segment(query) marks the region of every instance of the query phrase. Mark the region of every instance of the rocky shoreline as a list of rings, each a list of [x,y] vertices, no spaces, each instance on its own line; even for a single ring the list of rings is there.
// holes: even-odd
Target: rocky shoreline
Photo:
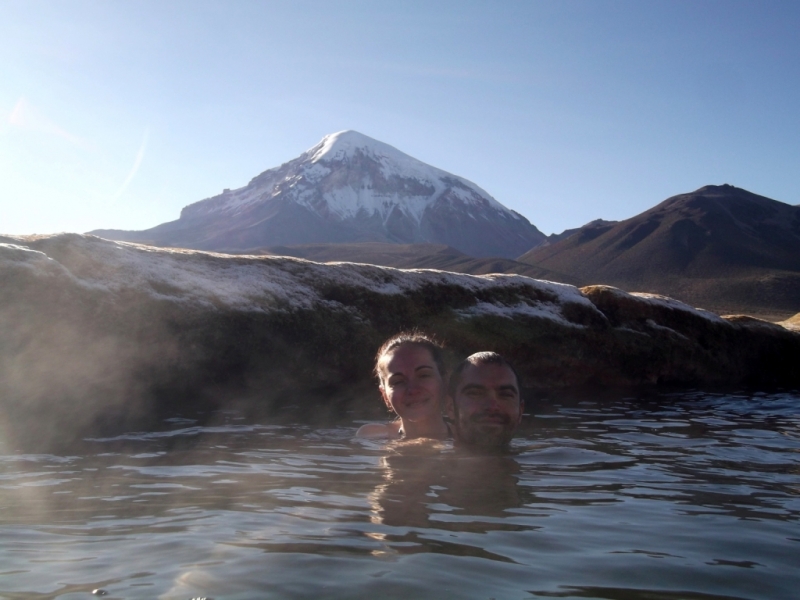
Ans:
[[[795,319],[779,325],[743,316],[718,316],[661,296],[633,294],[605,286],[576,287],[513,275],[476,276],[429,270],[405,270],[351,263],[322,264],[288,257],[234,256],[197,251],[157,248],[74,234],[0,237],[0,408],[6,441],[28,436],[55,441],[74,439],[91,433],[132,427],[155,414],[188,407],[208,410],[231,405],[264,412],[284,405],[310,403],[317,408],[351,390],[371,390],[371,359],[380,342],[394,332],[416,326],[439,335],[458,356],[481,348],[506,354],[519,368],[526,387],[541,390],[591,386],[677,385],[702,387],[719,385],[800,386],[800,336]]]

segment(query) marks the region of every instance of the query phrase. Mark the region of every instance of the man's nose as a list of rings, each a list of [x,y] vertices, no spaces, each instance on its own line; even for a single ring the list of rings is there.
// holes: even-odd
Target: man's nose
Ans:
[[[496,408],[500,406],[500,399],[496,392],[490,390],[485,394],[484,398],[484,402],[486,406],[492,408]]]

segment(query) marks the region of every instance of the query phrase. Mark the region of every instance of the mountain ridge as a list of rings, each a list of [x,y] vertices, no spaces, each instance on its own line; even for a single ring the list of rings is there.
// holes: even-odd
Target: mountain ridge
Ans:
[[[524,275],[535,279],[556,281],[573,285],[577,285],[577,279],[565,274],[552,271],[510,259],[491,257],[479,258],[467,255],[452,247],[441,244],[389,244],[377,242],[361,242],[362,243],[326,244],[311,244],[288,246],[279,246],[249,250],[251,254],[277,256],[290,256],[322,263],[345,262],[359,263],[405,269],[432,269],[451,272],[478,275],[497,273]]]
[[[572,276],[585,285],[596,283],[611,285],[633,291],[664,294],[692,304],[720,311],[769,310],[788,316],[797,312],[800,302],[800,208],[725,184],[704,186],[693,192],[673,196],[634,217],[601,228],[582,228],[576,233],[555,243],[535,248],[518,257],[518,261]]]

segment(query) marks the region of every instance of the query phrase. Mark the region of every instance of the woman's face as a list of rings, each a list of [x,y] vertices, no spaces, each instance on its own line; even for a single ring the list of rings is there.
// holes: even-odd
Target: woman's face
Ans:
[[[412,344],[406,344],[396,348],[382,357],[379,366],[381,381],[381,392],[386,403],[402,420],[414,422],[434,418],[440,418],[445,390],[443,378],[428,348]]]

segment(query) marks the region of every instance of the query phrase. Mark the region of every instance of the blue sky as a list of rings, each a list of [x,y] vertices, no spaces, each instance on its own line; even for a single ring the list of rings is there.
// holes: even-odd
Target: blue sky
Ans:
[[[0,0],[0,232],[19,234],[111,228],[142,229],[177,218],[183,205],[244,185],[257,174],[299,155],[329,133],[351,128],[392,145],[418,159],[471,180],[549,234],[598,218],[628,219],[668,197],[709,184],[729,183],[790,204],[800,204],[800,3],[793,1],[635,1],[377,2],[281,2]]]

